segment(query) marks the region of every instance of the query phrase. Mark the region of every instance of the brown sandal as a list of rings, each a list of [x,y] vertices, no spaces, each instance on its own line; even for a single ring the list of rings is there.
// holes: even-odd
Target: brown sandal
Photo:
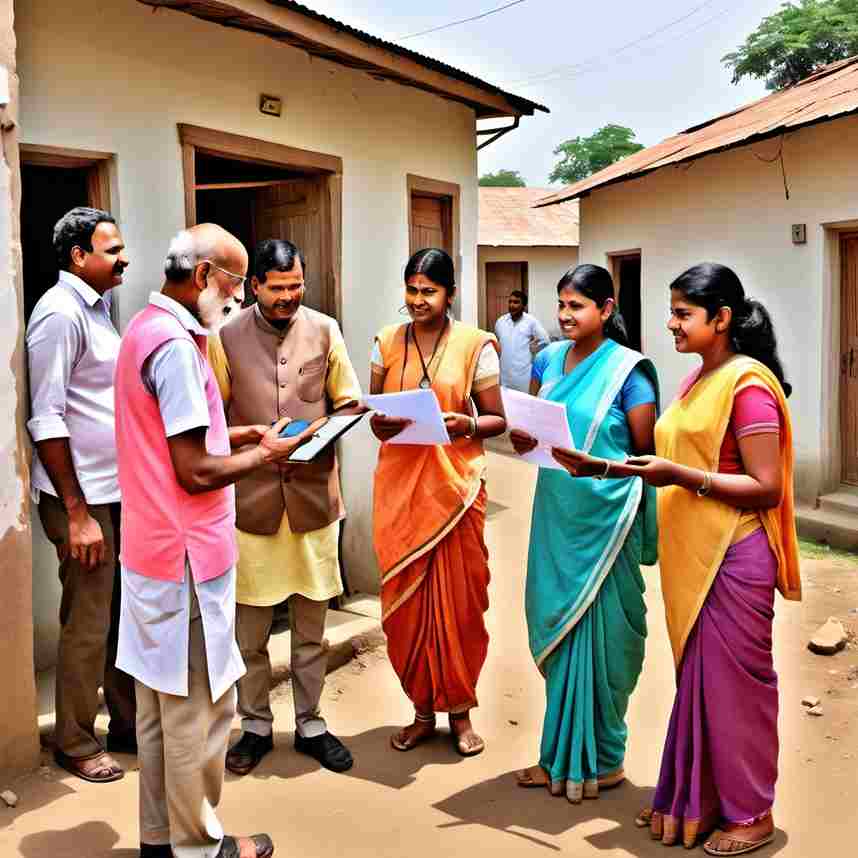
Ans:
[[[432,738],[436,735],[434,715],[430,718],[422,717],[416,714],[414,723],[400,730],[400,731],[390,737],[391,746],[398,751],[405,752],[412,750],[424,742]],[[418,725],[423,725],[427,727],[431,724],[431,729],[410,739],[407,738],[407,732]]]
[[[714,833],[714,837],[703,844],[704,851],[710,855],[717,856],[730,856],[746,854],[772,842],[775,835],[774,831],[757,841],[745,841],[719,830]],[[716,844],[725,841],[738,848],[719,849]]]
[[[57,749],[54,754],[54,759],[57,765],[72,774],[86,781],[94,783],[108,783],[118,781],[124,777],[124,771],[106,751],[102,751],[94,756],[81,759],[68,756]],[[81,767],[81,763],[96,763],[101,765],[94,765],[87,773]]]
[[[550,788],[551,780],[547,772],[538,765],[516,771],[515,775],[517,786],[524,788]],[[534,779],[533,774],[536,770],[540,772],[545,780],[538,780]]]

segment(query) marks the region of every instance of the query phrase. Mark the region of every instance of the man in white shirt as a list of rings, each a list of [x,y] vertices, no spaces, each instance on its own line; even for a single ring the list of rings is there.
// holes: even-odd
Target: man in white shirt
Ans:
[[[495,326],[495,332],[501,347],[500,365],[502,386],[525,392],[529,391],[533,355],[550,343],[548,334],[536,318],[526,312],[527,296],[521,290],[513,290],[508,301],[509,312],[498,319]]]
[[[121,778],[124,772],[95,736],[94,722],[98,707],[98,686],[103,684],[110,719],[107,750],[136,753],[134,680],[114,667],[120,590],[118,558],[120,502],[115,443],[113,375],[120,339],[109,315],[108,292],[120,284],[129,262],[117,224],[107,212],[81,206],[68,212],[55,226],[53,240],[60,267],[59,281],[40,298],[30,318],[26,336],[29,367],[31,412],[28,428],[35,445],[31,478],[33,494],[45,532],[57,550],[62,591],[56,685],[55,759],[65,769],[90,782],[109,782]]]
[[[269,835],[226,836],[216,815],[223,780],[225,756],[235,704],[234,682],[246,672],[235,639],[235,509],[232,483],[260,467],[283,461],[318,425],[287,441],[278,437],[288,417],[272,426],[247,426],[228,429],[216,380],[206,358],[206,340],[242,303],[248,259],[241,243],[222,228],[206,223],[176,236],[167,257],[164,287],[128,325],[116,367],[116,430],[120,481],[124,491],[122,554],[123,588],[117,663],[136,679],[140,776],[140,858],[267,858],[274,853]],[[252,446],[230,455],[230,444]]]

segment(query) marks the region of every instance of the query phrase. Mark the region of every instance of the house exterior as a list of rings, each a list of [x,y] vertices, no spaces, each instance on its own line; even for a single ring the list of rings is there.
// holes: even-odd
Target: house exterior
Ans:
[[[805,532],[843,544],[858,544],[856,489],[858,482],[858,196],[858,57],[831,65],[797,85],[667,139],[541,201],[545,204],[581,200],[580,261],[617,267],[618,260],[637,259],[642,313],[642,348],[658,366],[666,400],[674,395],[682,377],[694,367],[694,358],[676,355],[665,329],[669,307],[668,284],[687,267],[702,261],[718,261],[736,270],[749,295],[762,301],[772,314],[786,371],[794,389],[790,402],[794,425],[799,526]]]
[[[355,365],[366,385],[372,338],[381,325],[400,319],[403,268],[411,251],[427,244],[443,246],[454,255],[461,287],[456,309],[463,320],[477,322],[477,203],[476,150],[479,119],[496,126],[543,109],[459,70],[354,29],[287,0],[116,0],[107,7],[82,0],[16,0],[0,0],[0,60],[9,72],[11,96],[4,114],[5,164],[0,165],[0,285],[17,311],[0,318],[0,407],[4,431],[0,468],[0,561],[4,576],[4,599],[0,611],[0,637],[15,675],[8,686],[21,695],[0,718],[0,772],[36,762],[32,671],[53,664],[59,591],[55,556],[29,506],[26,378],[23,365],[23,332],[29,310],[53,280],[49,239],[51,222],[70,205],[90,203],[109,209],[117,217],[132,261],[122,287],[116,291],[113,309],[120,331],[160,285],[168,240],[182,227],[207,220],[219,221],[249,245],[271,234],[296,241],[308,256],[307,303],[338,318]],[[349,517],[343,531],[343,556],[348,586],[355,591],[378,592],[371,540],[371,477],[377,448],[366,427],[346,438],[341,455],[342,479]],[[18,258],[19,203],[23,274]],[[16,62],[22,93],[14,98]]]
[[[507,312],[507,300],[511,290],[520,289],[528,294],[529,302],[528,311],[538,319],[549,332],[556,328],[556,285],[563,274],[578,263],[578,202],[537,209],[534,204],[551,192],[549,188],[479,187],[479,230],[477,262],[480,325],[493,331],[496,319]]]

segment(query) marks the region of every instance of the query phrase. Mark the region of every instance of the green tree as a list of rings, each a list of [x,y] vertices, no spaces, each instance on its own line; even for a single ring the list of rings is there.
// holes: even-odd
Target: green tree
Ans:
[[[576,137],[561,144],[554,150],[554,155],[563,155],[548,178],[550,182],[574,183],[606,167],[627,156],[645,147],[634,140],[635,133],[632,129],[614,124],[608,124],[588,137]]]
[[[504,187],[526,187],[525,181],[517,170],[500,169],[494,173],[490,172],[482,175],[479,180],[479,186]]]
[[[798,4],[790,2],[784,4],[779,12],[765,18],[758,27],[737,50],[724,56],[721,61],[732,70],[734,84],[747,77],[765,80],[768,89],[775,90],[797,83],[824,65],[858,54],[858,0],[799,0]]]

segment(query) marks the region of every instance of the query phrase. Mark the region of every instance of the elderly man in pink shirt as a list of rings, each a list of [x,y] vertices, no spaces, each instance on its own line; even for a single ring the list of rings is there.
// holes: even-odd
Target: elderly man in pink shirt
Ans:
[[[175,237],[166,260],[164,287],[130,323],[123,339],[116,367],[116,434],[120,485],[123,493],[121,555],[123,585],[117,665],[135,678],[138,705],[137,732],[139,750],[141,858],[269,858],[275,850],[269,836],[238,837],[225,835],[215,812],[220,798],[228,739],[235,706],[234,683],[245,671],[235,640],[235,512],[233,483],[262,465],[283,461],[314,429],[288,440],[278,437],[288,417],[273,426],[227,427],[219,390],[206,356],[207,337],[241,306],[248,260],[242,244],[222,228],[205,223]],[[231,456],[231,444],[256,445]]]

